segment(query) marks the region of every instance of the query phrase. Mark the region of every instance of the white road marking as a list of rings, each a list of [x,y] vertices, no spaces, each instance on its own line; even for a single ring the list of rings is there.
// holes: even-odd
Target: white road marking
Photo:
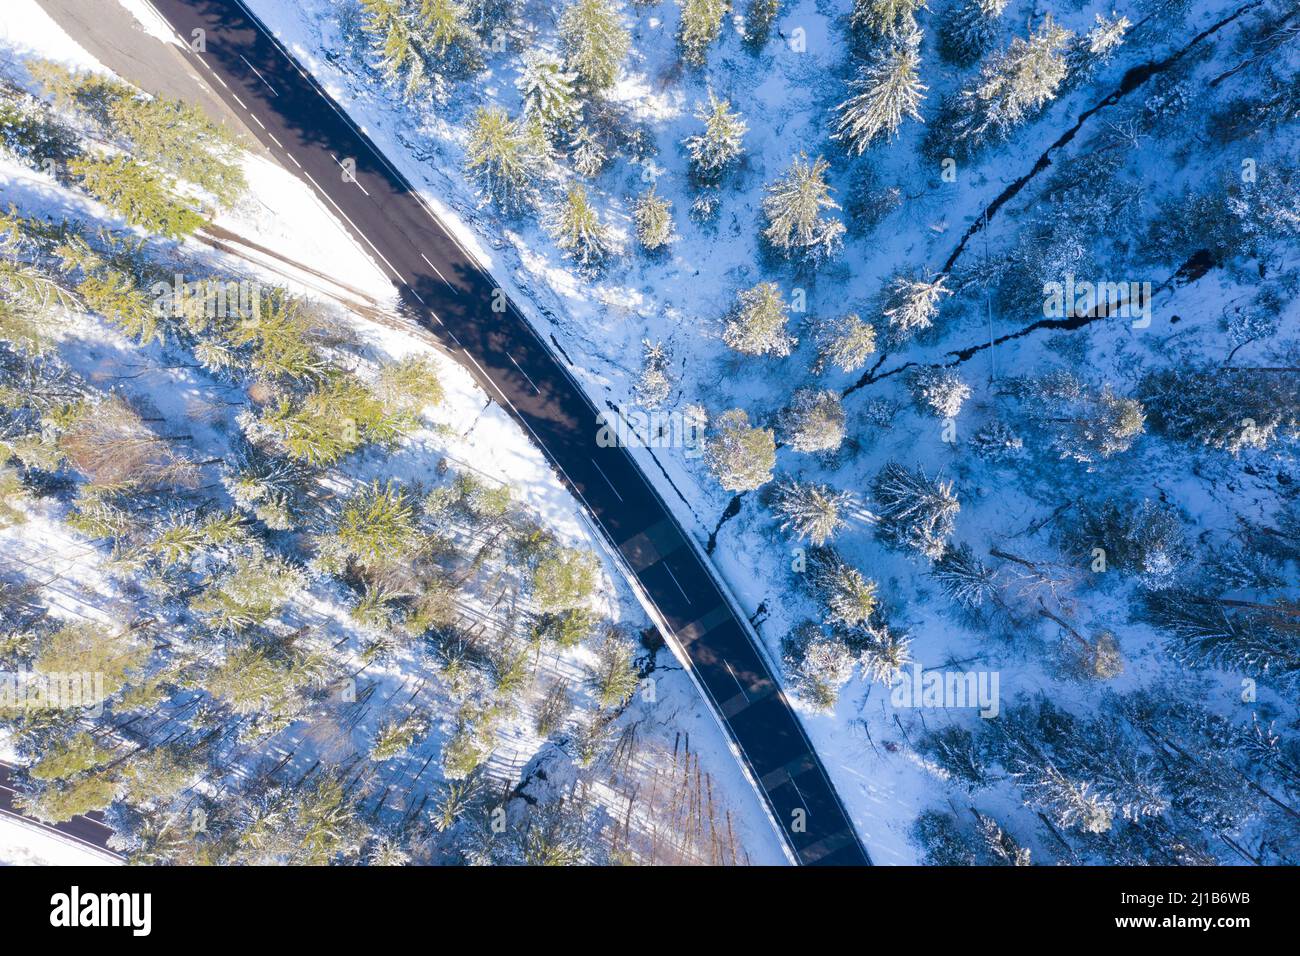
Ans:
[[[624,500],[618,489],[595,460],[591,459],[592,464],[610,487],[620,502]]]
[[[246,111],[248,111],[248,107],[244,103],[240,97],[231,90],[231,95],[240,106],[242,108]]]
[[[689,604],[691,600],[665,560],[660,562],[684,598]]]
[[[455,286],[450,283],[437,267],[423,252],[419,252],[421,257],[434,271],[438,276],[455,294],[459,294],[459,290]]]
[[[304,168],[304,174],[335,209],[349,224],[401,282],[405,286],[411,285],[401,274],[383,255],[368,238],[332,199],[329,195]]]
[[[723,662],[728,672],[736,683],[742,695],[747,701],[750,699],[748,694],[738,678],[729,662],[724,657]]]
[[[528,382],[533,389],[535,393],[540,394],[540,390],[533,381],[514,358],[513,356],[507,353],[511,361]]]
[[[262,73],[247,60],[241,53],[240,57],[245,63],[271,91],[273,95],[278,97],[278,93],[265,78]]]
[[[345,182],[351,182],[358,186],[365,195],[369,197],[368,191],[364,188],[356,177],[355,173],[349,171],[345,164],[341,161],[331,152],[331,157],[344,171],[346,175]]]

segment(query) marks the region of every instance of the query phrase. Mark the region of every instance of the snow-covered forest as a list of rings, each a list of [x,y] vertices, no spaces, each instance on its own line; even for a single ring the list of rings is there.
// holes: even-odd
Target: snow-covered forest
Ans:
[[[574,363],[593,400],[642,430],[638,460],[745,606],[874,862],[942,865],[1300,863],[1300,9],[1286,0],[661,0],[251,0],[250,7],[466,234],[482,242],[494,274]],[[51,670],[91,654],[114,676],[96,722],[6,720],[31,783],[24,800],[50,818],[106,807],[133,861],[746,862],[764,822],[733,830],[727,804],[753,799],[719,747],[706,787],[645,681],[664,660],[614,575],[516,488],[477,475],[474,443],[455,440],[451,363],[428,348],[365,336],[367,320],[287,288],[270,289],[257,322],[212,319],[199,301],[157,313],[149,289],[174,274],[240,280],[185,252],[187,238],[248,191],[234,143],[200,114],[32,57],[7,73],[0,122],[5,162],[97,202],[103,218],[10,207],[0,265],[5,542],[4,670]],[[55,612],[49,588],[102,581],[115,598],[86,621]],[[527,768],[490,771],[502,749],[545,764],[548,799],[503,800],[501,784],[528,791]],[[169,386],[132,387],[133,361],[169,375]],[[61,539],[60,560],[26,556]],[[516,816],[494,833],[494,806]]]

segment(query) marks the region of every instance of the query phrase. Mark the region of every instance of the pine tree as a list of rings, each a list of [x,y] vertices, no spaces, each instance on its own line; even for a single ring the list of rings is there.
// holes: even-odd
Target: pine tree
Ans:
[[[729,100],[719,99],[710,90],[708,104],[698,106],[695,116],[705,124],[704,132],[687,138],[683,142],[690,157],[692,172],[699,181],[707,183],[716,182],[725,170],[738,159],[742,152],[742,140],[748,128],[740,113],[731,110]]]
[[[1047,810],[1059,826],[1078,829],[1085,833],[1100,834],[1111,830],[1115,811],[1110,801],[1094,792],[1090,782],[1072,779],[1050,763],[1026,775],[1022,781],[1027,797]]]
[[[839,393],[833,390],[818,390],[802,388],[795,391],[790,403],[778,416],[778,427],[783,441],[796,451],[807,452],[833,451],[841,445],[845,436],[845,416],[840,400]]]
[[[659,197],[651,185],[638,199],[634,208],[633,215],[637,238],[644,249],[651,251],[662,249],[674,239],[674,225],[671,211],[672,205],[671,201]]]
[[[1066,56],[1068,68],[1067,83],[1072,86],[1080,85],[1090,79],[1100,67],[1110,62],[1119,46],[1125,42],[1125,35],[1132,25],[1127,17],[1120,16],[1108,18],[1096,13],[1094,26],[1085,34],[1073,38]]]
[[[1062,371],[1021,383],[1013,383],[1011,389],[1025,398],[1030,406],[1056,432],[1053,442],[1062,457],[1084,463],[1091,463],[1128,451],[1145,429],[1145,410],[1138,400],[1117,395],[1108,384],[1097,389],[1070,373]]]
[[[1194,366],[1189,368],[1160,369],[1147,374],[1139,387],[1138,396],[1156,432],[1169,438],[1227,451],[1235,456],[1247,449],[1266,449],[1279,440],[1279,435],[1300,429],[1300,376],[1284,372],[1238,367]]]
[[[590,678],[596,692],[596,699],[601,708],[612,709],[620,707],[628,701],[637,690],[640,680],[635,664],[635,647],[629,640],[615,629],[610,628],[596,649],[596,663]]]
[[[553,134],[574,129],[581,116],[582,108],[574,88],[578,74],[566,70],[562,61],[548,54],[534,52],[525,55],[523,69],[515,84],[522,94],[524,115],[539,118],[548,132]]]
[[[585,604],[594,592],[598,579],[599,566],[593,554],[589,551],[555,546],[549,549],[537,562],[532,571],[531,578],[533,598],[539,609],[545,612],[561,611],[579,607]]]
[[[881,313],[888,325],[890,339],[897,344],[907,341],[919,332],[930,328],[937,313],[941,296],[952,294],[946,287],[947,275],[940,274],[929,279],[920,278],[917,274],[898,272],[888,281],[882,297]]]
[[[834,138],[844,140],[852,152],[862,154],[882,133],[888,139],[894,138],[905,116],[922,121],[918,108],[927,87],[920,83],[918,75],[921,37],[920,31],[911,31],[878,53],[864,68],[854,86],[858,93],[838,106],[838,130]]]
[[[968,66],[980,60],[992,46],[1000,31],[1000,21],[1009,0],[961,0],[960,4],[941,21],[939,50],[944,59],[958,66]]]
[[[782,640],[782,655],[787,677],[795,693],[820,710],[829,712],[834,709],[841,687],[851,679],[854,665],[853,655],[843,641],[822,631],[818,625],[810,621],[797,626]]]
[[[954,418],[971,394],[971,390],[957,373],[947,368],[936,366],[923,366],[916,369],[909,377],[908,382],[916,407],[924,413],[942,419]]]
[[[113,626],[90,621],[80,621],[64,625],[38,642],[32,669],[41,674],[95,674],[102,679],[103,700],[116,694],[126,685],[130,674],[145,666],[151,655],[151,647],[141,641],[132,633]],[[84,704],[92,706],[101,700],[86,700]]]
[[[599,174],[608,158],[604,148],[596,136],[588,126],[579,126],[573,138],[570,156],[574,170],[581,177],[592,178]]]
[[[867,360],[876,350],[876,332],[873,326],[863,321],[857,313],[851,313],[820,323],[816,329],[817,357],[813,370],[815,374],[820,374],[828,365],[832,365],[847,373],[855,372],[866,364]]]
[[[1027,848],[1023,847],[1000,826],[993,818],[976,812],[977,829],[989,852],[997,861],[1005,865],[1018,866],[1031,866],[1031,851]]]
[[[722,338],[728,346],[746,355],[757,356],[767,355],[782,357],[789,355],[797,341],[786,332],[789,318],[788,307],[776,283],[764,282],[739,293],[737,306],[727,320]]]
[[[477,46],[477,38],[470,26],[468,9],[456,0],[420,0],[417,18],[432,53],[439,57],[445,57],[453,51],[463,54],[464,49]]]
[[[599,92],[613,85],[630,46],[630,36],[624,25],[617,6],[610,0],[575,0],[564,12],[560,22],[560,31],[564,41],[568,66],[591,91]]]
[[[506,112],[496,106],[477,110],[466,153],[465,168],[477,185],[484,200],[495,202],[507,213],[518,212],[533,205],[547,156],[545,150],[520,122],[510,120]]]
[[[673,381],[669,374],[670,356],[662,343],[643,340],[643,368],[635,387],[636,398],[644,407],[653,409],[660,406],[667,400],[673,390]]]
[[[926,8],[925,0],[854,0],[854,5],[850,20],[851,25],[856,29],[865,29],[878,36],[891,37],[899,35],[905,36],[916,29],[915,16],[918,11]]]
[[[190,609],[220,632],[233,633],[264,624],[275,616],[305,586],[305,578],[302,572],[285,560],[254,547],[238,555],[228,568],[208,578],[201,593],[190,602]]]
[[[390,566],[407,558],[417,550],[422,540],[416,524],[414,508],[409,494],[399,485],[390,480],[382,485],[376,480],[349,496],[340,510],[336,527],[326,546],[337,547],[342,554],[372,568]]]
[[[961,509],[950,482],[928,478],[922,470],[912,471],[892,460],[884,466],[873,484],[873,495],[880,506],[878,532],[881,538],[891,545],[913,549],[933,562],[943,556],[954,527],[955,516]]]
[[[807,554],[807,578],[809,586],[825,610],[824,624],[834,628],[857,629],[865,627],[875,614],[878,606],[877,586],[856,568],[846,562],[834,548],[814,545]]]
[[[417,738],[424,734],[428,725],[424,714],[414,713],[403,719],[390,720],[377,731],[369,756],[372,761],[381,762],[400,756],[408,751],[414,744]]]
[[[730,8],[730,0],[677,0],[681,13],[678,38],[683,60],[690,66],[699,67],[704,65],[708,47],[720,37],[724,17]]]
[[[988,603],[995,603],[998,598],[997,572],[978,558],[968,544],[963,543],[955,547],[947,549],[931,568],[930,573],[947,596],[966,611],[978,611]]]
[[[1006,50],[991,57],[982,67],[978,79],[961,91],[958,100],[960,111],[953,129],[958,141],[971,151],[988,142],[1003,138],[1055,97],[1068,72],[1068,65],[1065,53],[1072,35],[1070,31],[1057,25],[1049,15],[1028,38],[1016,38]]]
[[[121,215],[129,223],[153,234],[180,240],[206,224],[206,218],[177,195],[171,182],[144,165],[122,156],[110,158],[84,158],[72,160],[67,168],[87,192]]]
[[[860,502],[852,491],[839,491],[826,484],[798,482],[792,479],[781,479],[773,490],[772,506],[780,522],[781,529],[792,533],[801,539],[806,539],[816,546],[824,545],[849,523],[846,515],[858,508]]]
[[[775,463],[775,442],[772,430],[750,426],[747,413],[742,409],[732,409],[718,416],[705,443],[704,458],[706,465],[725,490],[738,492],[756,489],[770,480]]]
[[[781,0],[749,0],[746,10],[743,31],[745,42],[754,49],[761,49],[768,42],[773,24],[781,12]]]
[[[573,184],[569,189],[565,200],[560,205],[553,224],[556,245],[568,256],[584,267],[596,267],[606,259],[610,251],[610,240],[605,226],[601,223],[584,187],[580,184]]]
[[[763,210],[768,223],[762,234],[772,246],[789,256],[798,257],[814,264],[834,253],[841,243],[845,227],[839,219],[821,217],[821,210],[840,208],[829,196],[830,188],[823,179],[830,164],[820,156],[811,162],[802,154],[794,160],[785,174],[767,188],[767,194],[763,201]]]
[[[912,661],[910,638],[898,634],[885,624],[875,624],[865,629],[857,648],[858,663],[866,679],[888,686],[897,683],[903,668]]]
[[[413,99],[426,93],[430,85],[430,77],[419,32],[402,0],[361,0],[362,31],[369,36],[373,50],[379,58],[379,68],[388,82],[401,85],[405,98]]]

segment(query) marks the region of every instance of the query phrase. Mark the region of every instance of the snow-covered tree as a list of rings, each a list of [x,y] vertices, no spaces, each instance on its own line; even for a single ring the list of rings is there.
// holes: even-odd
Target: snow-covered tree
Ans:
[[[899,37],[894,43],[878,52],[864,68],[853,86],[857,93],[837,107],[839,115],[835,138],[844,140],[852,152],[863,153],[882,133],[887,139],[895,136],[905,117],[922,120],[918,108],[926,88],[919,80],[918,71],[920,59],[921,34],[918,29]]]
[[[662,343],[643,339],[643,367],[635,386],[636,398],[643,406],[653,409],[663,404],[671,394],[673,386],[673,380],[669,372],[671,361],[669,353]]]
[[[858,497],[851,491],[838,490],[827,484],[782,479],[773,487],[772,506],[780,522],[781,529],[792,533],[801,539],[806,539],[816,546],[822,546],[848,524],[848,515],[858,507]]]
[[[677,0],[681,13],[678,37],[683,59],[687,64],[697,67],[704,65],[708,47],[720,37],[724,17],[730,8],[730,0]]]
[[[683,142],[690,158],[692,172],[701,182],[716,182],[722,174],[741,155],[743,138],[748,128],[740,113],[731,110],[729,101],[717,98],[710,90],[708,105],[701,104],[697,109],[695,116],[705,124],[703,132],[686,138]]]
[[[753,48],[760,49],[766,44],[770,36],[771,28],[781,10],[781,0],[749,0],[746,9],[743,31],[745,42]]]
[[[584,187],[580,184],[573,184],[568,191],[565,200],[559,204],[552,226],[557,246],[583,267],[593,267],[602,263],[611,251],[610,240],[606,227],[601,223]]]
[[[971,389],[954,370],[940,366],[921,366],[910,375],[908,383],[915,403],[922,412],[943,419],[955,417],[971,394]]]
[[[1300,376],[1288,372],[1244,367],[1194,366],[1190,368],[1166,368],[1149,373],[1142,381],[1138,395],[1156,432],[1170,438],[1227,451],[1236,456],[1246,449],[1266,449],[1283,436],[1296,433],[1300,426]]]
[[[999,419],[994,419],[979,428],[969,441],[973,451],[982,459],[993,462],[1005,462],[1020,457],[1023,452],[1024,442],[1009,425]]]
[[[652,186],[639,196],[633,211],[633,217],[637,238],[642,247],[648,251],[660,250],[669,244],[674,238],[674,226],[671,201],[660,197]]]
[[[1092,559],[1095,548],[1103,549],[1108,565],[1136,575],[1144,586],[1154,591],[1175,586],[1189,571],[1194,556],[1182,521],[1173,506],[1147,498],[1135,507],[1125,502],[1110,500],[1083,508],[1076,528],[1069,533],[1074,550]]]
[[[582,106],[573,87],[578,78],[576,73],[568,71],[561,60],[545,52],[532,52],[525,55],[523,68],[515,83],[522,95],[524,115],[537,117],[551,135],[568,131],[575,127],[581,116]]]
[[[1066,53],[1072,32],[1058,25],[1049,14],[1028,38],[1015,38],[1007,49],[989,58],[981,67],[979,76],[959,93],[955,122],[949,131],[966,150],[973,151],[982,145],[1002,138],[1055,98],[1068,72]]]
[[[796,695],[821,710],[830,711],[834,709],[841,687],[851,679],[854,666],[854,655],[841,639],[825,632],[814,622],[808,621],[797,626],[782,640],[782,657],[787,676]]]
[[[612,86],[630,47],[630,37],[618,8],[613,0],[574,0],[561,17],[560,30],[565,46],[567,65],[591,91],[599,92]]]
[[[817,358],[814,364],[814,373],[820,374],[829,364],[847,373],[855,372],[864,366],[869,358],[876,350],[876,332],[874,327],[861,319],[857,313],[850,313],[818,323],[815,332]]]
[[[878,533],[883,540],[890,544],[915,550],[933,562],[944,555],[960,506],[951,482],[929,478],[920,470],[913,471],[892,460],[884,466],[873,483],[873,495],[879,505]]]
[[[425,93],[429,86],[430,80],[424,54],[420,44],[419,32],[403,0],[361,0],[362,31],[370,37],[373,50],[379,58],[379,68],[389,82],[401,85],[405,96],[409,99]]]
[[[572,140],[570,156],[574,171],[580,176],[586,178],[593,178],[603,169],[608,158],[606,151],[600,140],[589,126],[579,126]]]
[[[727,491],[746,491],[756,489],[770,480],[775,463],[775,439],[771,430],[750,425],[747,413],[742,409],[732,409],[717,416],[704,447],[704,461],[709,470]]]
[[[804,153],[793,160],[789,170],[767,188],[763,204],[767,225],[763,232],[764,238],[774,247],[787,255],[815,264],[834,253],[840,246],[845,229],[840,219],[822,216],[822,210],[840,208],[830,197],[830,188],[825,181],[825,174],[830,164],[821,156],[810,162]]]
[[[887,324],[890,339],[896,343],[903,343],[922,331],[930,328],[937,314],[941,297],[952,293],[946,288],[947,275],[941,274],[928,278],[913,273],[899,272],[893,275],[886,285],[881,298],[881,313]]]
[[[959,66],[967,66],[976,62],[992,47],[1000,31],[1000,21],[1009,0],[963,0],[941,20],[939,30],[939,50],[945,60]]]
[[[857,659],[865,678],[888,687],[897,682],[903,669],[912,661],[910,638],[896,632],[886,624],[874,623],[864,629],[860,638],[856,641]]]
[[[789,355],[797,340],[788,334],[788,307],[776,283],[765,282],[738,293],[738,304],[727,319],[723,333],[723,340],[727,345],[743,354],[755,356],[769,355],[779,357]]]
[[[846,629],[857,629],[866,626],[872,619],[878,605],[876,584],[843,559],[836,549],[828,546],[815,546],[807,553],[806,570],[808,585],[823,607],[827,626]]]
[[[948,548],[930,569],[930,574],[938,583],[947,596],[966,611],[977,611],[997,599],[997,572],[978,558],[968,544],[963,543],[955,547]]]
[[[821,390],[802,388],[795,391],[788,406],[781,411],[778,417],[778,428],[783,441],[796,451],[807,452],[833,451],[841,445],[845,436],[845,414],[842,407],[839,393],[833,390]]]
[[[484,200],[494,202],[507,212],[517,212],[529,207],[536,199],[538,185],[545,167],[547,156],[544,144],[539,143],[526,124],[511,120],[504,111],[496,106],[477,110],[466,152],[466,170],[478,186]]]
[[[926,8],[925,0],[855,0],[850,19],[851,25],[856,29],[864,29],[877,36],[891,37],[911,33],[916,29],[915,17],[918,11]]]
[[[1106,17],[1096,13],[1095,24],[1087,33],[1073,37],[1067,54],[1068,84],[1074,86],[1084,83],[1094,75],[1097,69],[1109,63],[1117,50],[1125,41],[1125,35],[1132,25],[1127,17],[1119,16]]]
[[[640,678],[635,665],[635,645],[615,628],[609,628],[601,642],[596,646],[596,662],[591,675],[591,681],[595,689],[597,701],[602,708],[617,708],[627,702],[637,690]]]
[[[1091,463],[1127,451],[1145,430],[1145,410],[1138,400],[1117,395],[1109,385],[1096,388],[1069,372],[1059,371],[1034,379],[1013,381],[1009,389],[1014,393],[1020,395],[1042,424],[1049,426],[1054,433],[1053,443],[1062,457],[1084,463]]]

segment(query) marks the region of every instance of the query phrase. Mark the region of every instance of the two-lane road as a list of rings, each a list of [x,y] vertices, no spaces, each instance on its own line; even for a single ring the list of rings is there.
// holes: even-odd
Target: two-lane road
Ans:
[[[414,189],[254,17],[235,0],[149,0],[183,40],[202,37],[202,48],[188,52],[217,92],[277,160],[309,183],[391,277],[410,311],[471,369],[488,394],[500,401],[532,436],[623,562],[648,611],[689,662],[694,677],[739,752],[743,767],[765,800],[782,839],[799,863],[864,865],[870,862],[820,761],[756,644],[758,639],[716,581],[714,571],[624,448],[597,445],[597,411],[586,394],[484,269],[461,246]]]

